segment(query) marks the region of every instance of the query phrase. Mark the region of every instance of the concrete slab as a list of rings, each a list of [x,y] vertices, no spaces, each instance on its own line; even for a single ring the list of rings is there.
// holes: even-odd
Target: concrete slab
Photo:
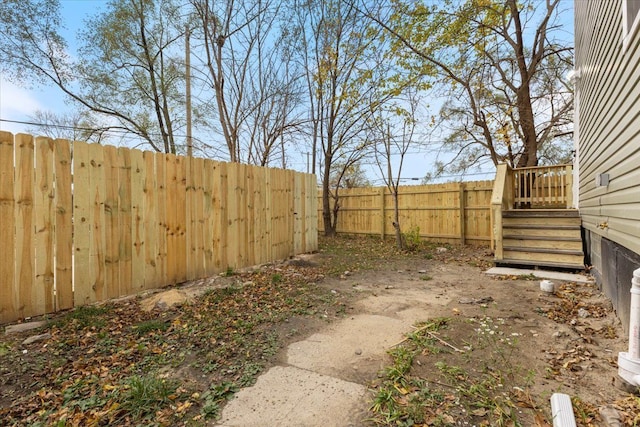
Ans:
[[[342,427],[359,425],[365,409],[365,400],[366,388],[362,385],[319,374],[299,368],[275,366],[259,377],[255,385],[241,390],[235,396],[224,408],[221,419],[217,425],[221,427],[260,427],[264,426],[297,427],[301,426],[316,427]]]
[[[436,289],[438,285],[435,283],[433,289],[420,289],[414,290],[403,288],[388,290],[383,294],[379,294],[365,298],[358,302],[357,305],[372,314],[387,316],[404,320],[410,324],[418,320],[423,320],[431,312],[438,307],[445,307],[451,300],[448,289]]]
[[[18,333],[38,328],[43,326],[47,324],[47,321],[35,321],[31,322],[23,323],[11,325],[6,326],[5,331],[5,336],[13,333]]]
[[[545,279],[559,280],[564,281],[582,283],[593,283],[594,279],[590,276],[582,274],[578,274],[558,272],[542,270],[524,269],[504,267],[492,267],[484,273],[491,275],[533,275],[540,278]]]
[[[387,349],[402,339],[404,333],[410,331],[410,325],[400,319],[376,315],[357,315],[343,320],[326,328],[323,332],[312,335],[306,339],[289,345],[287,352],[287,362],[296,367],[352,381],[363,381],[375,377],[378,371],[383,367]]]

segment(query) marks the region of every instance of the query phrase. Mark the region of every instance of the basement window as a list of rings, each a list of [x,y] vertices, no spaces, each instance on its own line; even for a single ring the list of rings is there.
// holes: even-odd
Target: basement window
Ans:
[[[639,26],[640,8],[640,0],[622,0],[623,47],[623,50],[626,51]]]

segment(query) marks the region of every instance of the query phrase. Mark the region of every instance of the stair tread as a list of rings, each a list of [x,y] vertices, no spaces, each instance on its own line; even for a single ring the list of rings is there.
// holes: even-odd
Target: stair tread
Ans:
[[[512,240],[547,240],[552,241],[575,242],[581,242],[582,240],[581,236],[576,237],[554,236],[545,236],[523,235],[519,235],[503,234],[503,240],[511,239]]]
[[[576,209],[514,209],[512,210],[506,210],[502,212],[503,217],[508,218],[516,218],[539,217],[546,217],[569,218],[580,218],[579,211]]]
[[[503,251],[506,252],[510,251],[517,252],[530,252],[539,253],[560,254],[571,255],[584,256],[584,253],[580,250],[565,249],[545,248],[520,247],[507,246],[503,246]]]
[[[581,226],[579,225],[565,225],[543,224],[503,224],[503,229],[510,229],[508,228],[517,229],[549,229],[570,230],[580,230]]]
[[[528,265],[549,267],[569,269],[584,270],[584,265],[580,264],[567,263],[549,262],[532,261],[513,259],[506,258],[501,260],[496,260],[495,263],[497,265],[505,264],[506,265]]]

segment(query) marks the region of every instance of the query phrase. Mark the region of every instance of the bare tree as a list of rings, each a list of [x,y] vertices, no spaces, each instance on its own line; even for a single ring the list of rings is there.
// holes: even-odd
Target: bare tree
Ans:
[[[182,78],[178,63],[171,54],[173,46],[182,35],[175,26],[180,27],[178,10],[171,0],[115,0],[109,3],[106,10],[92,19],[81,36],[80,60],[76,61],[68,52],[67,44],[57,31],[61,24],[58,0],[7,0],[0,3],[0,33],[2,37],[0,44],[0,67],[15,81],[24,83],[35,82],[55,85],[68,97],[82,108],[110,118],[109,128],[136,135],[157,151],[176,152],[174,137],[175,113],[183,110],[178,92]]]
[[[404,92],[404,96],[400,96],[378,113],[374,119],[375,156],[376,162],[385,183],[392,196],[394,204],[394,218],[392,223],[395,231],[396,244],[399,249],[405,249],[406,245],[403,235],[399,211],[399,190],[404,161],[410,148],[416,144],[415,138],[418,121],[418,109],[422,101],[417,90],[411,87],[407,87]]]
[[[205,70],[205,82],[211,88],[217,117],[218,131],[223,136],[230,161],[235,162],[245,161],[265,165],[269,163],[274,151],[284,139],[296,120],[292,115],[298,100],[293,76],[288,70],[285,56],[280,55],[277,22],[280,12],[280,3],[276,0],[263,0],[218,2],[211,0],[191,0],[198,19],[198,30],[193,32],[202,38],[202,60]]]
[[[290,53],[283,48],[281,37],[274,42],[259,39],[257,42],[255,64],[251,71],[244,108],[246,112],[246,128],[241,134],[241,140],[248,163],[264,166],[281,163],[282,168],[286,168],[287,156],[287,149],[295,144],[296,137],[304,120],[301,110],[303,94],[301,71],[293,62]]]
[[[376,88],[380,84],[379,75],[373,71],[378,64],[376,50],[378,43],[375,31],[371,32],[368,23],[360,19],[354,6],[340,0],[313,0],[294,3],[295,22],[289,35],[290,40],[298,43],[299,60],[305,72],[309,109],[310,137],[315,158],[317,147],[321,152],[322,212],[325,236],[335,236],[340,205],[339,200],[340,183],[347,170],[368,154],[367,130],[369,126],[369,119],[381,103]],[[336,170],[338,165],[343,170]],[[333,177],[335,185],[331,186]]]
[[[87,111],[84,112],[78,111],[70,113],[55,113],[51,111],[40,110],[36,110],[28,119],[34,123],[27,130],[27,132],[36,135],[44,135],[56,139],[66,139],[70,141],[83,141],[88,142],[103,143],[108,140],[108,126],[99,123],[96,117]]]
[[[184,126],[184,74],[182,56],[183,27],[178,6],[171,0],[113,0],[104,13],[88,21],[87,29],[83,33],[84,46],[80,50],[81,92],[75,99],[93,110],[104,110],[117,119],[122,127],[146,140],[155,150],[170,153],[177,153],[176,128]]]

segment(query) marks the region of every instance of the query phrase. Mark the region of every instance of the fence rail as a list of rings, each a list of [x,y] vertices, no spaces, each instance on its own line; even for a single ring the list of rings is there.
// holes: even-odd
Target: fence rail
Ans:
[[[224,271],[262,263],[317,249],[317,190],[315,176],[291,171],[265,168],[85,143],[34,137],[29,135],[0,132],[0,323],[38,315],[208,276]]]
[[[400,221],[403,231],[419,229],[419,233],[422,238],[447,243],[469,243],[481,245],[489,245],[491,241],[490,205],[493,181],[468,182],[415,186],[404,186],[399,188],[399,203]],[[386,236],[394,233],[393,224],[394,206],[393,197],[386,187],[345,189],[339,192],[339,208],[337,227],[338,233],[366,234]],[[319,202],[318,229],[323,230],[321,210],[321,202]],[[321,194],[317,197],[321,200]]]

